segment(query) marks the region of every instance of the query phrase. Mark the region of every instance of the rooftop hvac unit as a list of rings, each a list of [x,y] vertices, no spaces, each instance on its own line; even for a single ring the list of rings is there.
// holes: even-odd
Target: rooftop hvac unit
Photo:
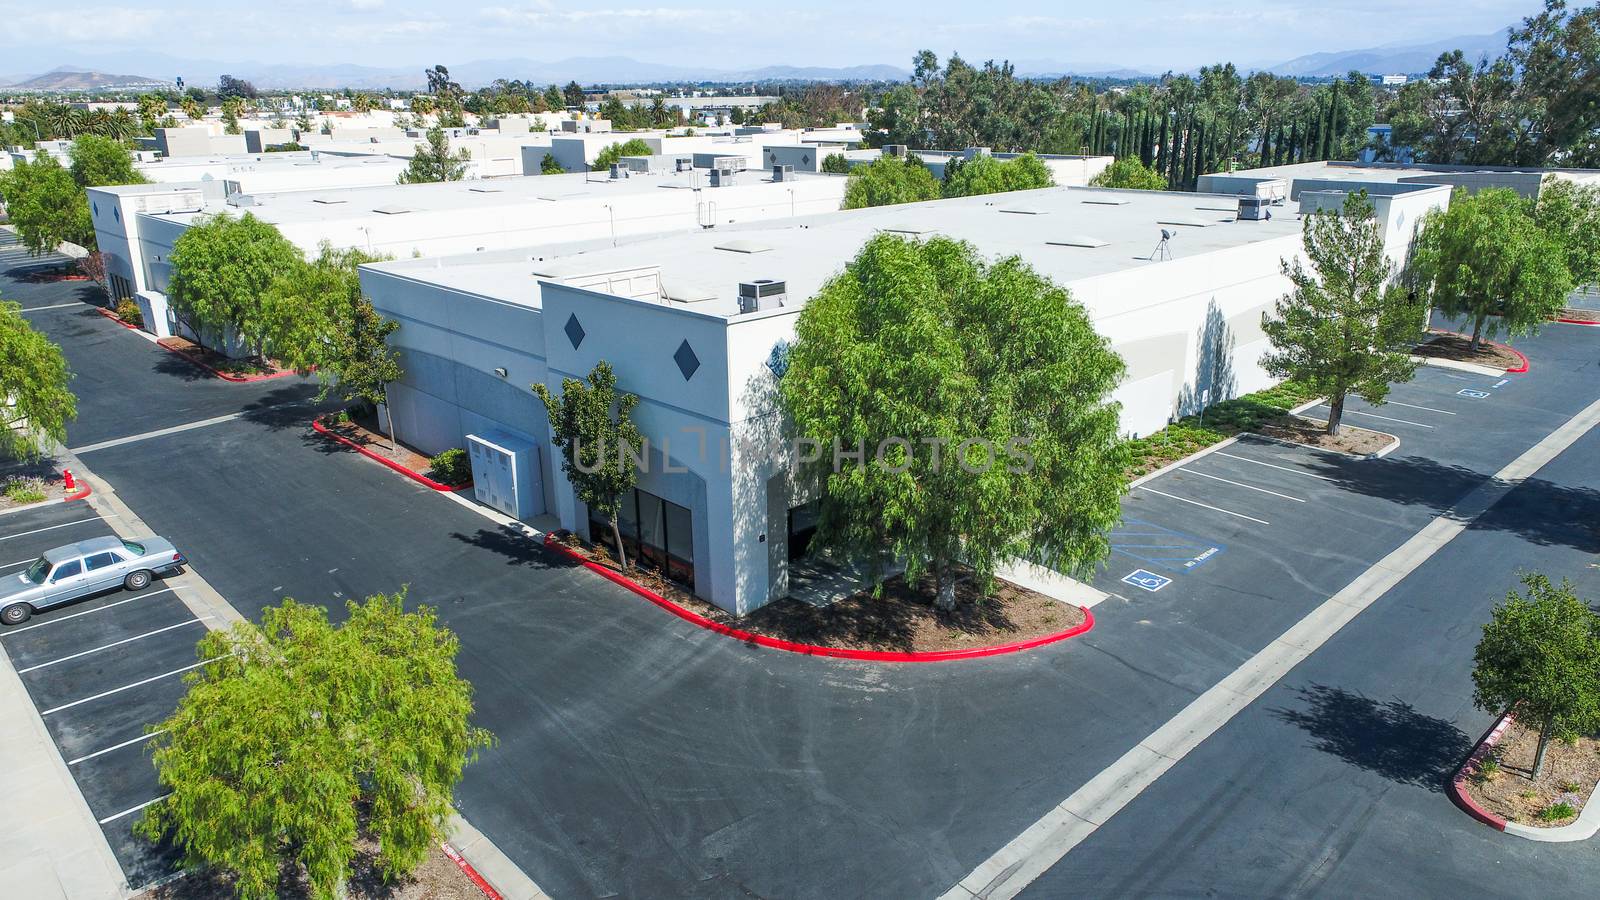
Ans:
[[[708,186],[714,188],[725,186],[732,186],[735,182],[735,173],[732,169],[712,168],[709,173],[709,179]]]
[[[779,182],[794,181],[794,177],[793,165],[776,165],[772,167],[772,181]]]
[[[1271,209],[1272,201],[1268,198],[1256,196],[1240,196],[1238,205],[1237,220],[1246,221],[1262,221],[1271,219]]]
[[[229,195],[226,199],[226,203],[231,206],[240,208],[253,207],[257,204],[253,195],[239,193]]]
[[[675,163],[674,172],[681,172],[692,171],[694,167],[692,156],[680,156],[675,159]]]
[[[622,178],[622,166],[618,163],[611,163],[609,167],[609,177],[614,180]]]
[[[906,157],[908,148],[907,145],[885,145],[882,149],[882,155],[892,157]]]
[[[787,298],[786,289],[786,282],[768,279],[760,279],[750,282],[741,282],[738,287],[738,296],[739,310],[741,314],[780,308],[784,306]]]

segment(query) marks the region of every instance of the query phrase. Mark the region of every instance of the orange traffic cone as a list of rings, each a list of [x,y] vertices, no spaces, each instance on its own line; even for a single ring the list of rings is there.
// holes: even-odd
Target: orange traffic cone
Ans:
[[[68,491],[75,491],[77,487],[75,480],[70,470],[63,470],[64,489]]]

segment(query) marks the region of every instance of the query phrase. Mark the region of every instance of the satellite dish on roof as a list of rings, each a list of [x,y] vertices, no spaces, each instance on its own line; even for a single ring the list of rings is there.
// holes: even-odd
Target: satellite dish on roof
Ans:
[[[1150,261],[1170,260],[1171,256],[1169,245],[1170,240],[1177,235],[1176,233],[1165,228],[1160,229],[1161,238],[1158,244],[1149,257]]]

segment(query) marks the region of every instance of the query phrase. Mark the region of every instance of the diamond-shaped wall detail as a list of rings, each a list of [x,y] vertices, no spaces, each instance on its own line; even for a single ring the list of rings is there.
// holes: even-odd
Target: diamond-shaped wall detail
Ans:
[[[789,367],[789,360],[792,344],[786,340],[780,340],[772,348],[766,363],[770,371],[779,379],[783,378]]]
[[[575,350],[579,347],[586,336],[586,332],[579,321],[574,314],[569,314],[569,318],[564,326],[564,330],[572,346]]]
[[[702,364],[686,339],[684,340],[675,353],[673,358],[686,381],[690,379]]]
[[[800,161],[804,164],[809,164],[811,161],[809,154],[803,154]]]

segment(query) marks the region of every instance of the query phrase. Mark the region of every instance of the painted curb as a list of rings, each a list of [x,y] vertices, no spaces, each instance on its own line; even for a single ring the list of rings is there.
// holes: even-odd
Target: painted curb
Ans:
[[[7,515],[35,509],[55,504],[72,502],[87,499],[92,493],[92,489],[86,480],[81,480],[79,488],[76,492],[54,500],[49,499],[24,505],[0,509],[0,515]]]
[[[315,431],[355,450],[362,455],[396,471],[436,491],[448,493],[471,487],[472,481],[456,486],[446,485],[379,455],[332,431],[322,424],[319,417],[312,420],[312,426]]]
[[[1498,345],[1516,355],[1520,361],[1519,367],[1508,368],[1504,371],[1508,374],[1522,374],[1529,371],[1530,365],[1528,358],[1521,352],[1507,345]]]
[[[242,376],[227,374],[201,361],[190,353],[162,344],[157,340],[157,345],[222,380],[234,383],[250,383],[278,379],[297,374],[292,370],[286,370],[265,374]]]
[[[115,323],[127,329],[134,331],[143,331],[139,327],[125,321],[120,318],[111,310],[101,307],[93,307],[95,311]]]
[[[1577,325],[1589,327],[1600,327],[1600,321],[1594,321],[1566,318],[1557,318],[1552,321],[1560,323]]]
[[[504,900],[503,896],[448,842],[443,842],[440,847],[446,855],[478,888],[490,900]]]
[[[1240,432],[1240,433],[1203,448],[1137,478],[1128,484],[1128,489],[1131,490],[1160,476],[1237,442],[1241,436],[1248,435],[1256,437],[1265,437],[1252,432]],[[1288,411],[1288,415],[1299,415],[1307,410],[1326,402],[1325,398],[1317,398],[1294,407]]]
[[[623,575],[589,560],[546,534],[545,546],[571,559],[686,621],[705,629],[748,643],[798,654],[875,662],[935,662],[978,658],[1015,653],[1075,637],[1091,630],[1096,623],[1090,608],[1079,606],[1085,616],[1084,622],[1068,630],[1001,645],[957,650],[909,652],[857,650],[799,643],[757,634],[710,620],[640,585]]]
[[[1511,716],[1509,711],[1500,717],[1482,737],[1472,752],[1453,775],[1447,791],[1452,801],[1464,812],[1473,818],[1499,831],[1505,831],[1507,822],[1504,818],[1486,809],[1473,800],[1465,787],[1465,782],[1471,772],[1494,748],[1511,722]]]

